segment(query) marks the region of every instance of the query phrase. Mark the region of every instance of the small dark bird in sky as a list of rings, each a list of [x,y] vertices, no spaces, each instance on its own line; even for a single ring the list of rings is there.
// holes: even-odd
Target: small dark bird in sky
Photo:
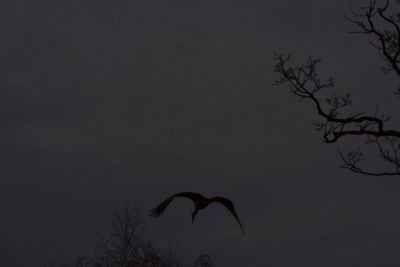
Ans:
[[[202,195],[198,193],[190,192],[183,192],[172,195],[156,207],[150,211],[151,217],[156,218],[160,216],[165,210],[175,197],[183,197],[188,198],[194,202],[194,210],[192,213],[192,224],[194,223],[195,217],[200,210],[204,209],[212,203],[219,203],[229,210],[230,212],[235,218],[239,224],[242,234],[244,234],[244,227],[239,218],[237,214],[232,201],[226,198],[222,197],[217,197],[207,198]]]

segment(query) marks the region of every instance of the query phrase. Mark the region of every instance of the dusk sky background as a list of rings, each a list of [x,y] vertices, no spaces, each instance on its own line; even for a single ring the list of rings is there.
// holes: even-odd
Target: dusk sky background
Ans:
[[[137,208],[145,221],[149,238],[158,246],[165,247],[173,243],[189,261],[204,252],[215,255],[217,266],[283,266],[400,266],[400,179],[395,177],[370,177],[357,175],[336,167],[341,163],[335,148],[352,149],[363,143],[351,137],[337,144],[326,145],[311,123],[318,119],[313,104],[298,101],[285,86],[275,86],[273,51],[292,53],[295,61],[301,63],[308,55],[323,58],[320,72],[323,77],[334,76],[338,92],[352,92],[355,111],[374,112],[378,103],[380,111],[394,116],[389,126],[400,129],[399,100],[389,92],[398,86],[397,77],[380,74],[381,58],[363,36],[348,34],[354,27],[343,17],[350,14],[348,5],[356,6],[367,1],[209,0],[55,0],[49,1],[5,0],[0,3],[1,54],[0,73],[0,148],[0,265],[9,267],[40,266],[49,261],[69,261],[87,253],[96,241],[97,234],[107,231],[111,215],[126,202]],[[191,225],[192,202],[183,199],[173,202],[160,219],[152,220],[147,212],[172,193],[192,190],[208,196],[225,196],[232,199],[247,231],[243,237],[230,213],[216,205],[200,212],[195,225]],[[372,151],[370,169],[383,168]]]

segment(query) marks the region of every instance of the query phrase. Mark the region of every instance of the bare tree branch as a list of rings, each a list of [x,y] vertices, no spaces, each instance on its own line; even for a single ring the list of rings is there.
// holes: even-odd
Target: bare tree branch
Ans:
[[[347,153],[338,152],[342,160],[341,167],[356,173],[375,176],[400,175],[400,131],[393,129],[386,129],[385,124],[391,117],[381,114],[367,115],[363,112],[351,114],[348,109],[353,106],[350,94],[340,95],[334,92],[323,98],[322,93],[333,88],[335,84],[332,78],[322,80],[318,72],[318,65],[322,60],[309,57],[303,64],[295,65],[291,64],[291,56],[278,53],[274,53],[276,63],[274,71],[279,74],[279,78],[275,81],[275,85],[288,84],[290,91],[300,100],[309,99],[315,106],[317,112],[322,119],[313,123],[317,131],[323,132],[323,142],[328,143],[335,143],[347,136],[363,136],[367,138],[366,144],[374,144],[381,160],[391,166],[391,171],[374,172],[364,170],[359,166],[363,158],[361,149]],[[389,0],[383,8],[378,8],[374,0],[366,6],[359,6],[359,14],[351,8],[352,18],[346,17],[351,23],[357,26],[359,30],[351,32],[373,36],[374,40],[368,40],[380,53],[387,66],[382,69],[386,73],[393,72],[400,76],[399,58],[400,52],[400,13],[395,15],[387,15]],[[381,20],[379,25],[383,24],[385,28],[381,29],[377,26],[376,18]],[[400,95],[400,88],[393,93]]]
[[[400,13],[393,15],[386,15],[389,5],[389,0],[386,2],[385,6],[381,8],[377,7],[376,1],[374,0],[369,2],[369,5],[364,7],[360,7],[361,13],[357,13],[351,8],[353,18],[346,17],[347,20],[356,26],[359,29],[350,33],[359,33],[369,35],[374,38],[368,42],[375,47],[382,56],[387,65],[386,67],[382,67],[382,72],[387,73],[394,71],[400,77],[399,57],[400,53],[400,28],[399,24],[400,20]],[[377,27],[378,23],[386,25],[382,30]]]

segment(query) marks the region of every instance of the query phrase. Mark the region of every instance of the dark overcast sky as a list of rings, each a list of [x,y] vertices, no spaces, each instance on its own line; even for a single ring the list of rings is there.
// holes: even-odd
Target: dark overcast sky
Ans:
[[[273,86],[273,51],[292,52],[300,62],[307,55],[323,57],[322,73],[336,77],[339,91],[352,90],[358,110],[373,112],[377,103],[394,115],[399,103],[389,92],[395,85],[394,80],[379,73],[380,59],[363,37],[347,34],[353,28],[345,19],[350,1],[226,0],[53,0],[49,1],[3,0],[0,5],[1,53],[0,78],[0,159],[0,266],[41,266],[45,261],[73,259],[85,253],[108,224],[110,215],[127,200],[144,213],[150,238],[163,247],[176,242],[189,260],[203,252],[214,253],[218,266],[366,266],[400,266],[400,180],[393,178],[374,178],[354,175],[336,167],[339,163],[335,145],[324,145],[311,124],[317,118],[312,106],[297,101],[286,88]],[[232,198],[247,229],[246,236],[241,236],[235,221],[217,207],[201,212],[195,225],[190,224],[191,203],[177,200],[159,221],[149,220],[146,212],[166,196],[179,191],[197,191],[209,196],[222,195]],[[359,144],[350,139],[342,148]]]

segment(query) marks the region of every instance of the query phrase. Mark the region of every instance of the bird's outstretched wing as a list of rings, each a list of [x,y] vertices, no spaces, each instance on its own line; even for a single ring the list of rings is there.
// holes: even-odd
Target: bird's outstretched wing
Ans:
[[[156,207],[154,209],[150,210],[150,216],[154,218],[156,218],[160,216],[175,197],[185,197],[190,199],[194,202],[195,202],[200,199],[204,198],[201,194],[197,193],[189,192],[180,192],[182,193],[178,193],[171,196],[165,200],[160,204]]]
[[[237,221],[240,227],[242,234],[244,234],[245,227],[244,226],[241,222],[236,212],[234,205],[232,201],[226,198],[222,197],[215,197],[211,198],[212,203],[213,202],[216,202],[221,204],[226,207],[235,218]]]

